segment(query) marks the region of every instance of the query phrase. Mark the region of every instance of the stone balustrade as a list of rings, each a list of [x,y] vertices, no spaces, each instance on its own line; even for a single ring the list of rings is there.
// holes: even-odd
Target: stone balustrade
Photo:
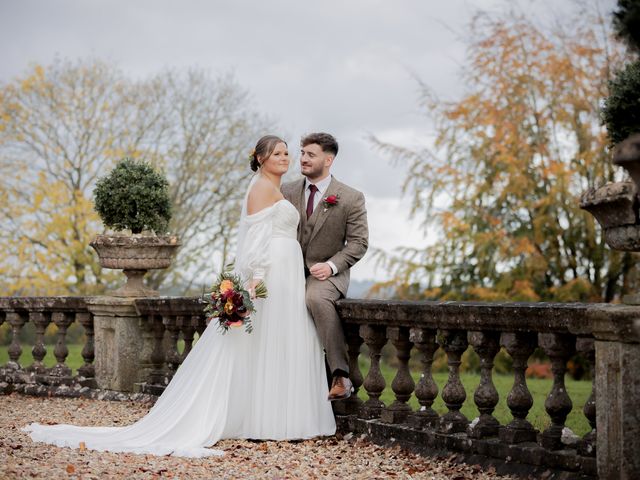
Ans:
[[[603,304],[432,302],[409,302],[342,300],[339,311],[347,327],[352,376],[356,389],[365,388],[368,399],[361,404],[356,397],[339,406],[337,418],[342,429],[367,434],[381,443],[392,444],[396,442],[418,451],[429,453],[455,451],[472,461],[497,459],[526,466],[521,472],[561,471],[604,478],[634,478],[640,471],[640,413],[637,405],[640,400],[640,383],[633,372],[640,368],[640,335],[633,326],[640,313],[637,307]],[[573,406],[564,384],[567,363],[577,351],[590,363],[595,376],[591,395],[582,411],[592,429],[576,443],[564,441],[565,421]],[[550,419],[548,427],[539,433],[526,418],[534,403],[525,378],[528,359],[539,346],[551,360],[553,384],[543,405]],[[500,398],[492,380],[493,361],[501,346],[513,359],[513,385],[505,400],[513,419],[503,426],[492,414]],[[380,395],[386,386],[379,367],[381,349],[389,342],[395,347],[397,369],[391,386],[395,399],[390,405],[381,404]],[[458,376],[461,356],[470,346],[480,358],[480,383],[474,392],[466,392]],[[439,392],[431,374],[431,363],[438,347],[447,355],[448,379],[440,394],[448,411],[440,416],[431,408]],[[409,354],[413,347],[421,354],[422,373],[415,386],[408,369]],[[364,381],[358,367],[358,353],[362,342],[368,347],[371,367]],[[479,414],[476,419],[468,419],[460,411],[465,398],[472,395]],[[413,392],[421,407],[412,412],[407,402]]]
[[[96,388],[94,362],[94,330],[93,317],[87,308],[84,297],[0,297],[0,325],[7,323],[11,329],[11,343],[7,349],[9,360],[5,365],[0,365],[0,393],[16,391],[25,393],[48,394],[53,393],[59,395],[72,394],[72,385],[76,390]],[[84,328],[85,342],[81,353],[84,363],[74,375],[66,362],[69,353],[66,336],[68,328],[72,323],[78,323]],[[20,334],[26,323],[32,323],[35,328],[35,342],[31,348],[32,362],[27,366],[21,365],[20,360],[24,350],[20,340]],[[57,340],[53,351],[56,361],[54,366],[47,368],[43,362],[48,350],[43,341],[45,332],[50,323],[57,326]]]
[[[421,453],[458,454],[461,460],[493,464],[506,471],[572,478],[640,478],[640,414],[637,405],[640,399],[640,334],[634,326],[640,316],[640,307],[603,304],[428,302],[341,300],[338,311],[344,320],[352,380],[357,394],[334,405],[338,427],[344,433],[365,434],[373,441],[389,445],[398,444]],[[159,395],[193,345],[195,335],[207,327],[199,299],[174,297],[126,299],[95,297],[84,299],[0,299],[0,321],[12,325],[13,339],[9,351],[10,362],[1,368],[4,383],[46,382],[55,373],[65,372],[64,331],[73,318],[88,328],[92,317],[96,318],[95,379],[99,388]],[[594,374],[591,396],[582,411],[592,430],[577,441],[567,441],[565,423],[574,406],[564,384],[567,362],[578,352],[590,363]],[[550,359],[554,379],[543,406],[550,420],[542,431],[537,431],[527,418],[534,402],[525,375],[528,359],[539,346]],[[493,382],[493,361],[501,347],[512,357],[513,385],[505,399],[513,419],[502,425],[493,414],[501,397]],[[461,355],[472,348],[480,358],[480,383],[474,392],[466,391],[460,379]],[[58,365],[49,370],[43,367],[42,333],[51,320],[59,326]],[[17,335],[26,321],[36,324],[36,343],[33,348],[34,364],[27,370],[16,364],[22,350]],[[432,376],[433,357],[440,348],[447,357],[448,380],[440,392]],[[381,369],[383,347],[392,344],[394,379],[387,385]],[[421,372],[416,384],[408,366],[413,352],[419,353]],[[460,409],[469,396],[479,411],[477,418],[467,418]],[[439,394],[447,409],[441,416],[432,407]],[[361,352],[367,353],[369,367],[365,377],[360,369]],[[380,398],[387,387],[393,392],[393,401],[386,404]],[[88,329],[85,362],[91,367],[90,337]],[[414,394],[420,407],[415,411],[408,402]]]
[[[135,300],[135,306],[149,336],[151,354],[150,359],[150,369],[145,381],[136,385],[136,389],[143,393],[160,395],[183,360],[192,348],[195,334],[201,335],[206,327],[206,319],[203,313],[204,305],[196,298],[149,298]],[[179,352],[178,343],[181,338],[184,342],[183,352]]]

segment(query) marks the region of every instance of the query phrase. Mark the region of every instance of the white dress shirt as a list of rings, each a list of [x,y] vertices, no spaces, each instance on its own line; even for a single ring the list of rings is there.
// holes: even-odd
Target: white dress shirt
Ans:
[[[313,210],[315,210],[323,199],[328,188],[331,182],[332,177],[333,176],[329,175],[318,182],[314,184],[318,190],[315,195],[314,200]],[[307,205],[310,194],[309,185],[310,187],[311,183],[307,177],[305,180],[305,206]],[[338,270],[334,263],[330,261],[325,262],[329,265],[334,275],[338,274]]]

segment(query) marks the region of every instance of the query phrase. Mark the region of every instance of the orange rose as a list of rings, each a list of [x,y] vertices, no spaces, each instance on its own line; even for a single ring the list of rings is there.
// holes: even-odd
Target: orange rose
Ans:
[[[230,280],[226,279],[221,282],[220,287],[220,293],[223,294],[226,292],[233,290],[233,282]]]
[[[244,323],[240,320],[237,321],[228,323],[230,324],[227,324],[231,327],[238,327],[242,325]]]

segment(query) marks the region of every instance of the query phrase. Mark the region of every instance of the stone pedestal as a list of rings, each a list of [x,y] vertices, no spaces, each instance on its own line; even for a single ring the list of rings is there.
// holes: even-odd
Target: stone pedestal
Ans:
[[[594,329],[596,357],[595,365],[597,444],[597,466],[599,479],[636,479],[640,477],[640,339],[633,326],[633,321],[616,319],[615,310],[634,307],[617,307],[606,317],[595,322]]]
[[[102,389],[115,390],[125,392],[134,392],[134,384],[145,381],[151,365],[150,355],[153,344],[144,328],[143,321],[136,311],[133,298],[102,296],[88,298],[86,302],[88,308],[94,316],[95,344],[95,376],[98,387]]]
[[[597,452],[598,474],[601,478],[612,478],[627,479],[640,478],[640,344],[626,344],[614,342],[596,341],[596,405],[597,427]]]

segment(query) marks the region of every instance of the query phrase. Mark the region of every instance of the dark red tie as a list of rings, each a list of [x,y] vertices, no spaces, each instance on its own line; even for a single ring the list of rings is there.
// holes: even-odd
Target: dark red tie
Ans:
[[[314,208],[314,198],[315,194],[318,190],[318,189],[315,184],[310,184],[309,187],[310,193],[307,204],[306,211],[307,219],[312,215]]]

